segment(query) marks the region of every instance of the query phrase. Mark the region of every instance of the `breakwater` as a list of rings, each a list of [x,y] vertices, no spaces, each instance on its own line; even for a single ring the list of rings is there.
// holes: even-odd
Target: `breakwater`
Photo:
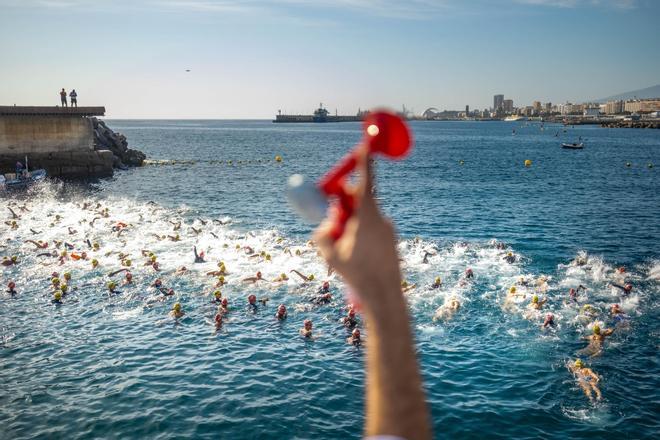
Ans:
[[[610,128],[643,128],[660,129],[660,120],[641,120],[633,121],[620,120],[616,121],[607,122],[600,125],[603,127]]]
[[[31,169],[42,168],[46,170],[49,176],[70,178],[103,177],[111,176],[115,168],[122,168],[129,165],[140,166],[145,157],[143,153],[129,149],[125,137],[112,131],[101,121],[95,118],[105,114],[105,107],[70,107],[0,106],[0,172],[4,173],[13,171],[16,163],[27,158]]]

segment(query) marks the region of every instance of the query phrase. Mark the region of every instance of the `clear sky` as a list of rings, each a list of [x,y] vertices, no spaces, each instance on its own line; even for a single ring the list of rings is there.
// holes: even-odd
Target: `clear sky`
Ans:
[[[660,1],[652,0],[125,0],[0,0],[0,105],[57,105],[60,88],[77,89],[80,105],[105,105],[109,118],[271,118],[277,111],[309,113],[322,101],[333,113],[347,114],[378,105],[400,108],[402,103],[419,114],[429,107],[444,109],[482,108],[492,106],[493,94],[501,93],[518,105],[530,105],[532,100],[559,102],[593,99],[660,84]]]

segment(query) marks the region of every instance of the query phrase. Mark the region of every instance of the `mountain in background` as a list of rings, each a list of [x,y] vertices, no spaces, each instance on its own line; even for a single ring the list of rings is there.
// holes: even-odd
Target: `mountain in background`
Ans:
[[[636,98],[639,99],[652,98],[656,98],[660,97],[660,84],[646,88],[637,90],[623,93],[596,100],[595,102],[603,102],[615,100],[627,100]]]

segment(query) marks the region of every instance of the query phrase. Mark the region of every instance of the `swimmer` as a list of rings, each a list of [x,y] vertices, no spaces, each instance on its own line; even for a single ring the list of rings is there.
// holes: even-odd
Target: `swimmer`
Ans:
[[[48,242],[44,242],[41,240],[36,241],[34,240],[25,240],[24,243],[30,243],[34,245],[37,249],[44,249],[48,247]]]
[[[92,267],[92,269],[95,269],[99,264],[98,260],[96,259],[92,259],[90,263],[91,263]]]
[[[434,321],[441,320],[447,320],[451,319],[456,312],[460,309],[461,304],[456,296],[451,296],[450,300],[437,309],[434,315],[433,319]]]
[[[1,263],[2,265],[7,267],[13,265],[17,265],[19,262],[17,256],[11,256],[11,258],[9,258],[5,256],[2,261]]]
[[[321,305],[328,304],[332,301],[332,295],[329,293],[325,293],[317,296],[312,299],[311,302],[317,305]]]
[[[154,280],[150,286],[150,287],[154,287],[160,289],[162,286],[162,280],[158,278]]]
[[[531,302],[529,305],[529,307],[535,310],[540,310],[547,301],[547,298],[542,299],[544,300],[539,300],[539,299],[538,295],[533,295]]]
[[[437,289],[441,287],[442,285],[442,281],[440,276],[436,277],[433,283],[430,287],[432,289]]]
[[[569,363],[568,368],[574,375],[579,385],[582,389],[587,397],[592,401],[592,390],[596,395],[596,399],[601,401],[602,397],[601,392],[597,385],[600,380],[599,376],[590,369],[586,367],[582,360],[578,359],[573,363]]]
[[[352,330],[351,337],[347,338],[347,343],[356,347],[360,346],[362,343],[360,330],[356,328]]]
[[[294,273],[300,277],[304,282],[309,282],[314,281],[315,277],[313,274],[311,274],[307,276],[304,275],[300,272],[299,271],[294,269],[294,270],[289,271],[293,273]]]
[[[280,304],[278,307],[278,308],[275,315],[276,318],[281,321],[287,318],[287,310],[285,305],[284,304]]]
[[[548,327],[549,326],[554,328],[556,325],[556,324],[554,320],[554,316],[552,313],[548,313],[546,316],[544,321],[542,325],[541,324],[541,329],[544,329]]]
[[[220,261],[218,264],[218,270],[214,271],[207,272],[206,274],[209,276],[214,276],[227,275],[226,267],[225,266],[224,262]]]
[[[311,320],[309,319],[305,319],[303,325],[304,326],[300,329],[300,333],[303,337],[308,338],[312,338],[312,332],[313,324]]]
[[[433,253],[426,251],[425,252],[422,262],[424,264],[428,264],[428,258],[429,256],[433,256],[437,255],[437,253]]]
[[[56,304],[62,304],[62,291],[58,290],[54,293],[51,303]]]
[[[122,285],[125,286],[131,285],[133,284],[133,280],[132,273],[130,272],[126,272],[125,277],[125,278]]]
[[[173,305],[172,311],[168,314],[173,318],[178,319],[184,316],[186,312],[183,312],[181,308],[181,304],[178,302]]]
[[[472,269],[471,268],[467,268],[465,271],[464,275],[466,279],[470,279],[474,277],[474,274]]]
[[[508,252],[506,256],[504,257],[503,257],[506,262],[511,264],[514,263],[515,263],[516,259],[515,255],[511,252]]]
[[[258,310],[257,302],[260,302],[264,307],[266,304],[269,300],[269,298],[261,298],[257,299],[256,295],[252,294],[251,293],[248,297],[248,307],[249,311],[254,312]]]
[[[356,313],[354,309],[353,308],[349,308],[347,315],[347,316],[342,319],[342,324],[347,328],[351,329],[357,326],[358,322],[356,318]]]
[[[168,235],[167,237],[171,240],[170,241],[176,242],[180,241],[180,236],[181,235],[177,234],[173,236]]]
[[[248,282],[255,283],[259,281],[263,281],[262,274],[259,270],[254,277],[249,277],[242,280],[244,282]]]
[[[415,284],[409,285],[407,281],[405,280],[404,279],[401,283],[401,292],[405,294],[414,289],[417,287],[417,284]]]
[[[121,293],[121,291],[117,291],[116,288],[116,283],[112,281],[107,284],[108,291],[113,294],[117,294]]]
[[[633,289],[632,283],[628,283],[624,285],[622,285],[615,283],[610,283],[610,285],[623,291],[623,296],[628,296],[631,292]]]
[[[219,330],[222,328],[223,322],[223,313],[219,311],[215,314],[214,319],[215,330]]]
[[[181,266],[177,268],[175,272],[175,275],[182,275],[187,273],[188,271],[188,270],[186,266]]]
[[[112,277],[118,274],[119,273],[124,272],[128,272],[129,269],[125,268],[123,268],[112,272],[108,274],[108,277]]]
[[[329,293],[330,291],[330,283],[327,281],[326,280],[318,290],[317,293],[321,294],[322,293]]]
[[[587,288],[580,284],[577,289],[573,288],[570,288],[569,292],[569,296],[570,300],[576,303],[578,303],[577,296],[580,290],[581,289],[586,292]]]
[[[213,292],[213,296],[214,296],[211,302],[213,303],[220,304],[222,301],[222,294],[220,290],[216,290]]]
[[[213,286],[216,287],[221,287],[225,285],[227,283],[224,276],[220,275],[222,276],[219,276],[215,285]]]
[[[589,345],[580,352],[587,354],[591,354],[591,357],[599,355],[602,351],[602,349],[605,338],[611,336],[615,329],[603,329],[602,331],[599,325],[593,325],[593,334],[589,336],[584,337],[583,339],[587,339],[589,341]]]
[[[620,306],[619,304],[613,304],[611,308],[610,309],[610,314],[613,320],[616,324],[624,323],[628,318],[628,317]]]
[[[279,276],[272,281],[273,283],[284,282],[288,281],[289,280],[288,276],[284,273],[281,273]]]
[[[194,251],[194,257],[195,255],[194,263],[204,263],[205,261],[204,257],[205,255],[204,251],[201,251],[198,255],[197,250],[195,245],[193,249]]]
[[[14,281],[10,281],[8,284],[8,288],[6,292],[12,296],[16,295],[17,293],[17,291],[15,289],[16,285]]]
[[[228,307],[228,300],[225,296],[225,298],[223,298],[220,306],[218,310],[218,311],[222,311],[223,314],[227,314],[229,312]]]

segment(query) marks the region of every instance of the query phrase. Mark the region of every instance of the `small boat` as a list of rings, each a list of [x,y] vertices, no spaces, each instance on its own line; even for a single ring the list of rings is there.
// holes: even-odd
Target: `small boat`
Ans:
[[[584,144],[581,142],[579,143],[562,143],[562,148],[569,149],[582,149],[584,148]]]
[[[30,172],[24,171],[21,175],[17,175],[14,173],[5,174],[5,175],[0,174],[0,190],[6,190],[25,189],[45,179],[47,174],[44,169],[38,169]]]

